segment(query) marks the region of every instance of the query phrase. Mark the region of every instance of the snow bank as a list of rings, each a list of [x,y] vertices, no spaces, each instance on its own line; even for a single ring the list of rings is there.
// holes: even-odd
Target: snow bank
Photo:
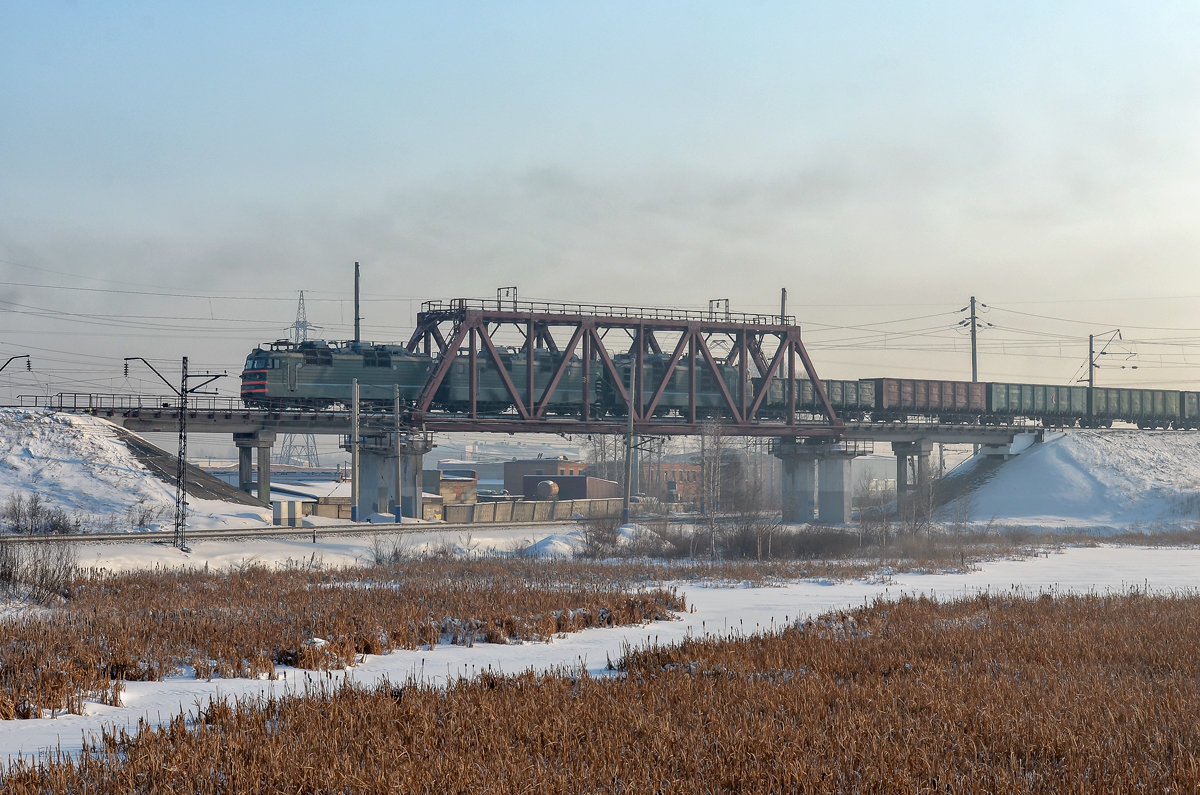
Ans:
[[[172,526],[174,513],[175,487],[150,473],[121,439],[112,423],[96,417],[0,407],[0,508],[17,494],[26,500],[36,494],[44,509],[59,509],[82,520],[92,530],[118,532],[139,524],[151,530]],[[270,524],[270,511],[245,505],[189,498],[189,527],[206,528],[263,526]]]
[[[1073,431],[1048,435],[1045,442],[1008,461],[984,485],[940,508],[935,519],[949,523],[964,521],[975,526],[991,523],[1001,526],[1019,526],[1035,530],[1142,531],[1191,528],[1200,520],[1200,434],[1187,432],[1125,431]]]

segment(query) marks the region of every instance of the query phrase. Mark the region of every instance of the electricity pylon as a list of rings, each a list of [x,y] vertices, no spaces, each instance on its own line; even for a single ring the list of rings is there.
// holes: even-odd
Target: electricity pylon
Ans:
[[[284,434],[276,455],[276,463],[287,464],[299,460],[314,468],[319,466],[319,457],[314,434],[303,435],[298,445],[295,434]],[[322,328],[307,321],[304,297],[304,292],[300,291],[295,322],[289,327],[294,342],[298,344],[308,340],[308,331]]]

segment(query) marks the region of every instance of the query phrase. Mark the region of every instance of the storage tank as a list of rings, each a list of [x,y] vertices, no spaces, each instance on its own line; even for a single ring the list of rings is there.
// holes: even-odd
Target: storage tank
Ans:
[[[536,487],[536,497],[540,500],[554,500],[558,498],[559,491],[559,487],[556,482],[549,480],[539,481]]]

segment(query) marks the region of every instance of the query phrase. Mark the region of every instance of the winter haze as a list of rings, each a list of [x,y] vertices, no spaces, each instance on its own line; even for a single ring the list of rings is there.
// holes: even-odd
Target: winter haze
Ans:
[[[1089,335],[1121,330],[1098,374],[1101,383],[1196,388],[1200,164],[1200,8],[1189,2],[919,3],[240,3],[134,3],[0,2],[0,261],[1,357],[29,353],[34,372],[15,364],[0,376],[6,395],[161,390],[148,368],[122,373],[122,357],[143,356],[174,374],[184,354],[193,368],[236,371],[253,344],[286,336],[302,289],[317,336],[348,339],[352,328],[352,263],[363,263],[365,338],[403,342],[424,299],[494,296],[497,287],[518,286],[520,298],[697,308],[724,297],[735,311],[776,313],[785,287],[819,373],[831,377],[970,377],[969,342],[959,312],[973,294],[981,300],[980,379],[1066,383],[1082,377]],[[235,394],[233,376],[218,385]]]

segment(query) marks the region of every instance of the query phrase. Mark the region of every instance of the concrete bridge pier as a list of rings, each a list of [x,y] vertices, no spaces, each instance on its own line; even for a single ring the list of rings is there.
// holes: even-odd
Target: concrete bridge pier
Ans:
[[[239,454],[238,488],[247,493],[253,493],[254,489],[253,466],[253,451],[257,450],[257,496],[260,502],[270,505],[271,473],[270,463],[271,449],[276,437],[276,432],[259,430],[247,433],[234,433],[233,438]]]
[[[774,453],[782,462],[782,520],[786,523],[806,523],[814,521],[814,509],[819,522],[841,525],[851,519],[853,490],[851,480],[851,462],[857,453],[848,450],[842,445],[825,441],[805,443],[795,439],[779,439],[774,447]]]
[[[932,486],[930,472],[930,457],[934,444],[932,440],[921,439],[913,441],[892,442],[893,451],[896,456],[896,482],[897,504],[902,513],[915,506],[917,510],[927,513],[929,508],[928,500],[919,499],[923,495],[928,495]],[[915,459],[915,482],[910,484],[909,479],[910,459]]]
[[[422,492],[422,467],[423,455],[434,447],[431,436],[424,434],[390,432],[362,436],[360,440],[357,485],[358,502],[356,514],[359,518],[378,513],[390,513],[399,521],[400,517],[423,518]]]
[[[844,524],[852,520],[852,510],[853,488],[851,473],[851,464],[855,454],[842,450],[830,450],[818,462],[818,484],[819,488],[818,515],[820,523],[837,524]]]
[[[775,447],[774,453],[781,461],[782,522],[787,523],[812,523],[815,514],[817,489],[817,456],[813,448],[790,439],[780,439]]]

